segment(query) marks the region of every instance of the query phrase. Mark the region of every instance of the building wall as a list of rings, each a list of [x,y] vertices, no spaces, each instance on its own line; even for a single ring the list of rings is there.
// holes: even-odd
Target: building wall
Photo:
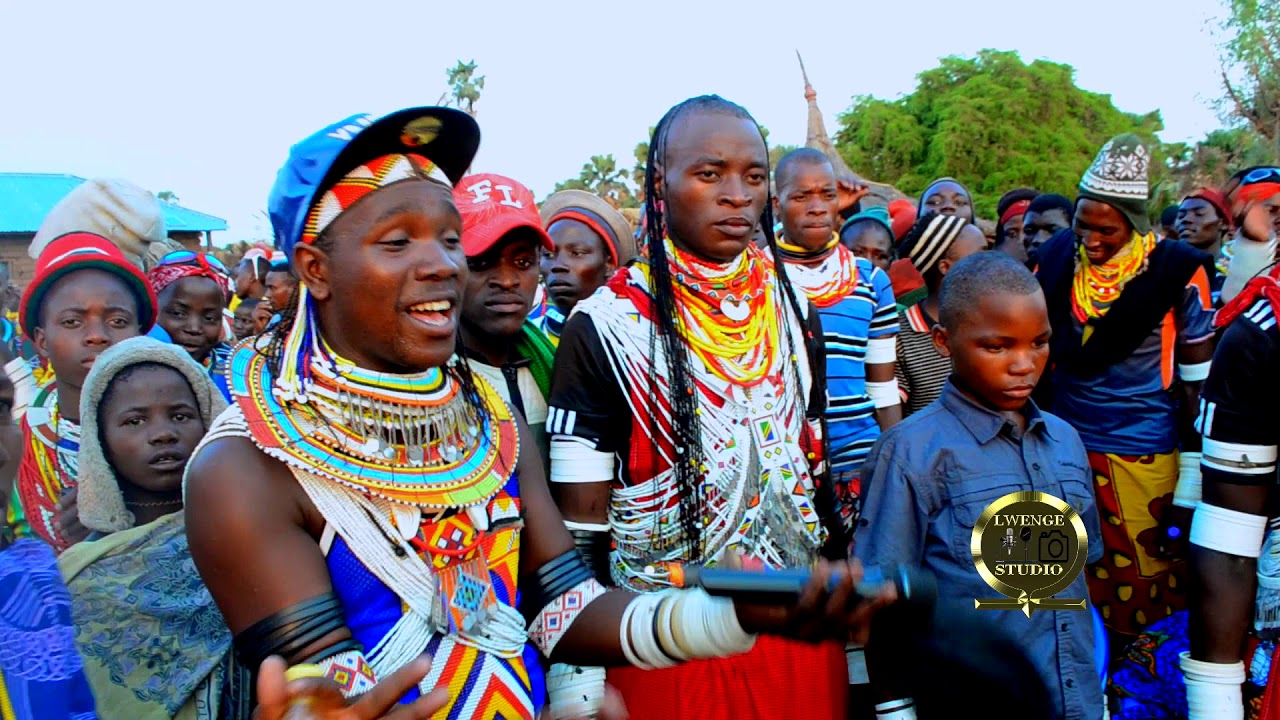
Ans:
[[[0,261],[8,266],[11,276],[11,281],[23,289],[33,276],[35,263],[28,255],[28,247],[35,234],[29,233],[0,233]]]

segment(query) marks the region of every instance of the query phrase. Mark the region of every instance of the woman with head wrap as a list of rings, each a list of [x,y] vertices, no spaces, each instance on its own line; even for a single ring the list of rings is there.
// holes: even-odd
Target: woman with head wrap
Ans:
[[[592,294],[609,279],[616,269],[627,265],[636,256],[635,241],[629,224],[621,214],[598,196],[579,190],[565,190],[552,195],[542,204],[541,215],[545,229],[555,244],[555,249],[544,254],[541,264],[548,304],[537,324],[555,344],[558,340],[565,321],[575,305]]]
[[[62,555],[58,564],[71,595],[77,646],[101,715],[108,718],[248,719],[250,710],[249,675],[238,666],[231,651],[231,636],[200,577],[192,571],[183,518],[182,478],[188,460],[213,420],[227,405],[205,371],[180,348],[144,336],[119,343],[103,353],[90,371],[80,399],[84,433],[80,447],[79,510],[81,522],[95,534]],[[138,662],[139,649],[163,662]]]
[[[1216,271],[1209,280],[1214,303],[1218,303],[1223,283],[1228,272],[1232,253],[1230,243],[1226,241],[1232,231],[1232,219],[1226,198],[1216,189],[1202,188],[1183,199],[1178,207],[1175,224],[1176,238],[1214,257]]]
[[[995,241],[992,249],[1001,251],[1025,263],[1027,259],[1026,249],[1023,238],[1024,217],[1033,199],[1039,195],[1038,191],[1030,188],[1019,188],[1005,193],[1000,199],[997,206],[998,221],[996,227]]]
[[[168,254],[148,274],[148,279],[158,299],[159,311],[156,326],[149,335],[157,339],[175,344],[187,351],[194,360],[205,368],[225,398],[230,398],[225,379],[225,364],[231,348],[226,341],[223,310],[232,294],[232,280],[224,265],[213,255],[183,250]]]
[[[904,417],[921,409],[939,397],[951,370],[950,359],[939,354],[933,342],[932,331],[938,316],[938,291],[943,278],[954,264],[965,257],[983,251],[987,241],[977,226],[954,214],[928,213],[918,220],[899,249],[899,253],[922,277],[928,294],[923,301],[913,305],[900,313],[897,352],[897,378],[900,391],[904,397],[903,410]]]
[[[957,215],[971,224],[975,218],[972,202],[972,196],[968,189],[953,177],[942,177],[932,182],[921,195],[917,207],[917,215],[922,216],[928,213],[938,213],[944,215]]]

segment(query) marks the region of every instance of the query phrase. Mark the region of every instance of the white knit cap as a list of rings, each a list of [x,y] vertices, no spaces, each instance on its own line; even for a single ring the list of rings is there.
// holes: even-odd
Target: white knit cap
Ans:
[[[151,244],[167,242],[167,236],[163,211],[159,201],[149,192],[125,180],[111,179],[94,179],[82,183],[56,204],[44,219],[29,248],[30,257],[36,259],[51,240],[71,232],[90,232],[107,238],[117,245],[130,261],[144,269],[146,264],[143,260]]]
[[[103,532],[115,532],[133,527],[135,521],[132,513],[127,510],[115,471],[110,464],[101,442],[98,418],[101,401],[110,383],[126,368],[143,363],[154,363],[175,369],[184,377],[192,389],[206,430],[228,404],[204,368],[194,362],[186,351],[175,345],[164,343],[145,335],[125,340],[110,347],[97,358],[84,383],[81,400],[81,443],[78,456],[79,466],[77,504],[80,521],[86,528]]]

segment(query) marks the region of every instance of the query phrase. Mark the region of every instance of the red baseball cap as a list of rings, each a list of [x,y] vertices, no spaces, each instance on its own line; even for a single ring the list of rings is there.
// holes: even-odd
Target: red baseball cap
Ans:
[[[478,174],[464,177],[455,187],[453,192],[454,200],[463,220],[462,244],[467,257],[477,257],[488,251],[504,236],[514,230],[527,227],[538,236],[543,247],[548,250],[554,250],[554,243],[544,229],[533,194],[527,187],[507,177],[491,174]]]
[[[156,317],[157,297],[141,270],[128,261],[118,247],[108,239],[92,233],[76,232],[57,237],[44,248],[37,260],[34,277],[27,287],[21,300],[19,312],[19,322],[25,334],[31,338],[40,322],[42,306],[47,293],[55,282],[70,273],[85,269],[98,269],[112,274],[123,280],[137,300],[140,328],[144,334],[152,328]]]

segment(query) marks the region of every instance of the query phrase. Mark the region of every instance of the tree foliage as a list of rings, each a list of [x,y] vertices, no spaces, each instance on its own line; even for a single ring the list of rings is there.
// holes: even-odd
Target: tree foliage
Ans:
[[[1280,54],[1280,3],[1276,0],[1228,0],[1229,16],[1223,26],[1229,37],[1222,48],[1224,55],[1223,83],[1228,96],[1227,108],[1230,115],[1244,122],[1256,133],[1270,142],[1273,154],[1280,154]]]
[[[919,74],[916,91],[898,100],[888,101],[868,96],[855,97],[852,107],[840,116],[840,126],[835,138],[837,148],[852,168],[865,176],[889,183],[914,196],[939,176],[954,176],[971,189],[978,215],[990,217],[1002,192],[1024,185],[1073,197],[1080,177],[1107,138],[1130,131],[1139,134],[1153,151],[1152,182],[1159,183],[1167,173],[1164,150],[1154,134],[1164,128],[1158,111],[1140,115],[1119,111],[1108,96],[1077,88],[1073,69],[1068,65],[1038,60],[1026,65],[1015,52],[983,50],[975,58],[945,57],[938,67]]]
[[[465,111],[473,116],[476,114],[474,106],[480,97],[480,91],[484,89],[485,76],[475,76],[478,66],[474,59],[464,64],[460,59],[454,67],[446,71],[450,88],[441,99],[440,104],[447,103],[452,106]]]
[[[156,198],[163,203],[174,205],[177,205],[180,201],[178,196],[172,191],[166,190],[156,193]]]

